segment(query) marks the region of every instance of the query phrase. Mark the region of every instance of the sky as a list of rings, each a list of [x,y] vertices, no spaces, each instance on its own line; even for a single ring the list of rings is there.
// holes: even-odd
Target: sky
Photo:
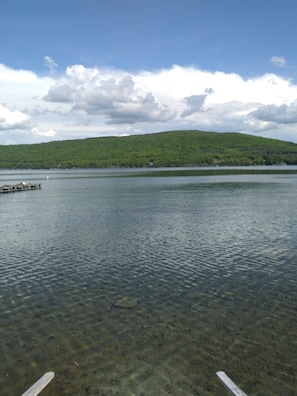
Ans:
[[[296,48],[297,26],[297,0],[271,0],[267,2],[256,0],[39,0],[0,0],[0,144],[27,144],[105,136],[121,136],[152,133],[165,131],[194,129],[219,132],[237,132],[297,143],[297,53]]]

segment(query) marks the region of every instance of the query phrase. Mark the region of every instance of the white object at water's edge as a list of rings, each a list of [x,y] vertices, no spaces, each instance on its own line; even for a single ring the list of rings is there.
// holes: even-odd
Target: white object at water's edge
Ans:
[[[229,391],[231,395],[240,396],[247,396],[247,394],[242,391],[223,371],[218,371],[216,374],[218,378],[225,388]]]

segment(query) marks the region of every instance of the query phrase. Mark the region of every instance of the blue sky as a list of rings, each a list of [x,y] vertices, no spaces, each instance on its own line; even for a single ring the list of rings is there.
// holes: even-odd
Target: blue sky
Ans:
[[[0,144],[38,143],[53,140],[78,139],[99,136],[117,136],[150,133],[175,129],[196,129],[221,132],[233,131],[297,142],[297,53],[295,49],[297,4],[295,0],[273,0],[269,2],[237,0],[70,0],[1,0],[0,11]]]

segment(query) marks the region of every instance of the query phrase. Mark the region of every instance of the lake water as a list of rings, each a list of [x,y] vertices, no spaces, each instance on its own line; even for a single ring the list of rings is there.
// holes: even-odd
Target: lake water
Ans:
[[[216,378],[216,371],[223,370],[249,395],[297,395],[296,359],[297,345],[296,331],[297,325],[297,167],[262,168],[194,169],[0,171],[0,185],[22,181],[43,183],[41,190],[0,195],[0,253],[0,395],[20,395],[48,370],[55,371],[56,377],[41,395],[159,396],[166,395],[225,395],[225,391]],[[117,307],[118,300],[131,304],[130,308]]]

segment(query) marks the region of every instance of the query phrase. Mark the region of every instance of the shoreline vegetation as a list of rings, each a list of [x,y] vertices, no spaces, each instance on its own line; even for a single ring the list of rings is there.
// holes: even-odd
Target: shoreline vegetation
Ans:
[[[141,135],[118,137],[102,137],[73,140],[58,141],[36,144],[8,145],[0,145],[0,169],[42,169],[59,168],[63,169],[76,168],[127,168],[192,167],[235,166],[270,165],[297,165],[297,144],[278,140],[231,132],[220,133],[214,132],[206,132],[195,130],[182,130]]]

